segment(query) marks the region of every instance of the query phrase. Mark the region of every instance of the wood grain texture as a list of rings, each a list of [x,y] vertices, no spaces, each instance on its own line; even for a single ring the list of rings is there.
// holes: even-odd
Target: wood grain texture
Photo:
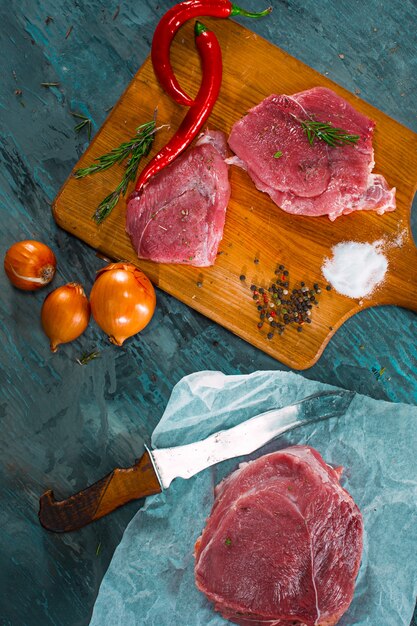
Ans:
[[[319,85],[331,88],[349,101],[353,106],[377,122],[374,141],[376,168],[397,190],[397,211],[381,216],[365,211],[338,218],[333,224],[326,216],[312,218],[290,215],[278,209],[267,195],[257,191],[246,173],[236,168],[231,168],[232,197],[228,208],[224,235],[215,265],[210,268],[195,268],[176,265],[167,265],[138,260],[125,230],[125,200],[121,201],[111,217],[97,227],[91,217],[100,200],[116,186],[121,171],[114,169],[79,181],[70,176],[54,203],[54,215],[59,225],[110,257],[128,260],[140,266],[157,286],[285,364],[297,369],[304,369],[313,365],[334,333],[348,318],[362,309],[379,304],[395,304],[417,310],[417,252],[412,241],[410,226],[410,212],[417,182],[417,135],[283,51],[238,24],[206,18],[205,22],[218,36],[223,51],[224,74],[221,92],[208,124],[229,134],[232,124],[250,108],[272,93],[294,93]],[[385,239],[389,267],[384,284],[367,299],[356,301],[332,291],[321,293],[319,306],[313,310],[312,323],[299,334],[295,326],[287,328],[284,335],[266,339],[267,331],[256,328],[258,319],[249,285],[253,282],[264,287],[269,285],[277,264],[282,263],[288,268],[293,288],[303,281],[308,285],[324,282],[321,266],[335,244],[345,240],[372,242]],[[162,130],[158,135],[153,155],[179,125],[185,110],[172,102],[157,85],[149,57],[140,69],[77,166],[81,168],[134,134],[136,126],[150,119],[156,105],[158,109],[158,124],[170,124],[169,133]],[[190,94],[196,92],[200,79],[198,59],[194,51],[192,23],[183,29],[172,50],[173,65],[181,83]],[[242,273],[248,278],[244,283],[238,279]],[[400,238],[403,244],[399,247],[394,244]]]

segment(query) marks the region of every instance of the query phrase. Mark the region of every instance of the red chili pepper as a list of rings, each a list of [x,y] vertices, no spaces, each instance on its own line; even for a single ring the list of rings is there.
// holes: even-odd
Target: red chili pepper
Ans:
[[[157,26],[153,37],[151,55],[155,75],[166,92],[179,104],[189,106],[193,105],[194,101],[181,87],[175,77],[170,61],[170,49],[173,38],[181,26],[188,20],[202,16],[211,16],[221,18],[226,18],[238,15],[256,18],[267,15],[272,11],[272,7],[258,13],[252,13],[240,8],[228,0],[187,0],[172,7],[162,18]]]
[[[196,45],[202,60],[202,82],[193,106],[189,110],[177,131],[166,145],[147,165],[140,174],[135,187],[136,192],[140,191],[144,184],[154,175],[171,162],[187,148],[206,122],[218,97],[222,79],[222,62],[221,49],[217,39],[213,32],[207,30],[203,24],[196,22],[195,31]]]

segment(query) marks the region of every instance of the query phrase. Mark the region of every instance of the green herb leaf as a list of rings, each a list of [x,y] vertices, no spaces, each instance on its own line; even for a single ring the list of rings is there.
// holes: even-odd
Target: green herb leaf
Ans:
[[[88,175],[103,171],[107,169],[115,164],[120,163],[127,159],[133,152],[138,153],[142,148],[145,157],[145,150],[150,148],[148,144],[149,137],[156,132],[154,119],[138,127],[134,138],[128,141],[121,143],[118,147],[113,149],[109,152],[95,159],[96,162],[87,167],[76,170],[74,174],[75,178],[82,178]]]
[[[228,538],[230,537],[226,538],[224,543],[225,543],[226,546],[230,546],[232,542],[230,538]]]
[[[282,151],[278,151],[274,154],[274,158],[278,159],[279,158],[283,155],[283,152]]]
[[[93,351],[90,353],[83,353],[81,357],[77,359],[76,360],[79,365],[85,365],[92,360],[93,360],[99,357],[100,353],[97,351]]]
[[[95,211],[92,216],[94,220],[97,224],[101,224],[110,214],[119,201],[120,194],[121,184],[119,184],[114,191],[104,198],[100,203]]]
[[[104,171],[116,164],[120,164],[125,162],[125,170],[122,179],[115,189],[102,200],[93,215],[93,219],[99,224],[103,222],[110,214],[119,201],[120,197],[126,194],[129,184],[135,180],[140,162],[143,157],[147,156],[152,146],[155,134],[159,128],[156,128],[156,123],[155,119],[142,125],[137,128],[136,135],[128,141],[121,143],[118,147],[113,149],[109,152],[95,159],[96,162],[87,167],[76,170],[74,174],[75,178],[82,178],[89,175]]]
[[[310,145],[313,145],[315,139],[323,141],[332,147],[345,145],[346,144],[356,144],[361,137],[358,135],[350,135],[346,130],[335,127],[329,123],[318,122],[312,119],[303,120],[299,120],[296,118],[300,123],[307,136]]]
[[[90,141],[91,137],[92,126],[92,122],[91,119],[86,116],[82,114],[76,113],[71,113],[75,118],[82,120],[74,127],[74,131],[78,133],[84,128],[88,129],[87,130],[87,134],[89,142]]]

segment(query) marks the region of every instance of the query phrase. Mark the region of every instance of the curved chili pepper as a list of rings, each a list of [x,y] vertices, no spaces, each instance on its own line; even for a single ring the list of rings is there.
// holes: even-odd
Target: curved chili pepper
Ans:
[[[189,106],[193,105],[194,101],[181,87],[175,77],[170,61],[170,49],[173,38],[179,29],[187,20],[204,16],[209,16],[221,18],[226,18],[238,15],[256,18],[265,16],[272,11],[272,6],[259,13],[249,12],[237,6],[228,0],[187,0],[176,5],[166,12],[158,24],[153,37],[151,55],[155,75],[166,92],[179,104]]]
[[[142,171],[136,183],[135,189],[138,193],[147,181],[154,175],[171,162],[187,148],[206,122],[218,97],[222,79],[222,60],[221,49],[217,39],[213,32],[208,30],[201,22],[196,22],[195,31],[196,45],[202,61],[202,80],[200,88],[194,103],[187,113],[177,131],[166,145],[147,165]]]

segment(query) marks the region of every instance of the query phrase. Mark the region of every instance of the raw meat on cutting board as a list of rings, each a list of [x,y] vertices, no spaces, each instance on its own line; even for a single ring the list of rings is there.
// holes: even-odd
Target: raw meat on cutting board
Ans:
[[[245,116],[234,124],[229,139],[229,145],[242,163],[258,189],[269,194],[274,202],[284,211],[299,215],[313,216],[328,215],[332,221],[339,216],[358,210],[373,210],[380,214],[395,209],[395,188],[390,188],[382,175],[372,173],[374,166],[374,154],[372,140],[375,123],[357,111],[346,101],[331,90],[320,86],[292,95],[271,95],[249,111]],[[300,122],[311,119],[330,124],[360,138],[357,143],[332,147],[323,141],[316,138],[311,146]]]
[[[339,485],[341,470],[335,470],[326,464],[318,452],[308,446],[293,446],[242,465],[216,487],[214,504],[205,528],[195,547],[195,573],[197,586],[214,605],[224,618],[242,626],[255,626],[265,624],[277,626],[334,626],[350,606],[362,553],[362,517],[350,494]]]
[[[127,206],[126,227],[139,258],[146,259],[162,263],[174,263],[198,266],[211,266],[215,261],[219,244],[223,234],[226,210],[230,196],[230,186],[228,178],[228,167],[225,162],[227,147],[225,134],[219,131],[208,131],[201,135],[195,146],[182,155],[150,180],[141,194],[132,194]]]

